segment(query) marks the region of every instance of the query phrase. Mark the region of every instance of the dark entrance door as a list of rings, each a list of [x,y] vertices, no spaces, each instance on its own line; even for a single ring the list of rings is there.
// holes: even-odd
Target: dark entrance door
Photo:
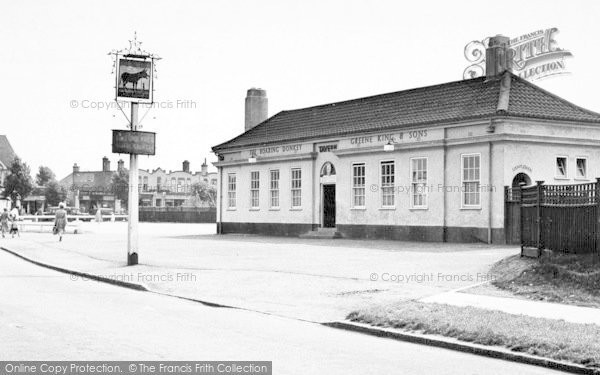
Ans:
[[[335,184],[329,184],[327,185],[323,185],[323,227],[330,228],[334,228],[336,224],[336,211]]]

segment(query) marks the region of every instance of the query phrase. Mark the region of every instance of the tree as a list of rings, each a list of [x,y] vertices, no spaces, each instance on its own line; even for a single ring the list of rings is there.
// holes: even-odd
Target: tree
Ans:
[[[18,196],[22,199],[28,196],[33,189],[33,182],[30,169],[26,163],[22,162],[20,158],[15,157],[12,162],[9,168],[9,173],[5,180],[5,189],[2,195],[6,198],[9,197],[14,201],[16,201]]]
[[[126,207],[128,202],[129,177],[129,173],[127,169],[123,168],[114,173],[112,177],[111,184],[111,190],[115,196],[116,199],[120,199],[124,207]]]
[[[192,194],[211,207],[215,207],[216,203],[217,195],[216,188],[206,183],[200,182],[202,183],[196,183],[192,184],[191,189]]]
[[[36,184],[39,186],[47,186],[48,183],[56,180],[55,174],[53,172],[49,167],[44,166],[40,166],[39,169],[38,173],[36,176]]]
[[[52,180],[47,183],[45,191],[46,203],[50,206],[57,206],[61,202],[65,200],[67,195],[65,187],[60,186],[56,180]]]

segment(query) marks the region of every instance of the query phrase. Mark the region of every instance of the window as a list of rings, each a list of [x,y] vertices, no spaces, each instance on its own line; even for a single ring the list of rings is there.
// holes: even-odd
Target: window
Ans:
[[[177,183],[177,192],[182,192],[184,191],[185,179],[183,178],[178,178]]]
[[[232,208],[230,209],[236,208],[236,175],[234,174],[228,174],[228,208]]]
[[[259,208],[259,172],[257,171],[252,171],[251,174],[250,194],[251,200],[251,208]]]
[[[588,178],[587,177],[587,158],[581,157],[576,159],[576,177],[582,179]]]
[[[395,203],[394,189],[395,177],[395,166],[394,161],[382,161],[381,164],[381,181],[382,203],[382,207],[394,207]]]
[[[463,207],[480,207],[480,154],[469,154],[467,155],[462,155],[462,191],[463,197],[462,201]]]
[[[143,179],[143,191],[148,191],[148,176],[144,176]]]
[[[411,190],[412,198],[411,202],[413,208],[427,208],[427,158],[412,158],[411,161]]]
[[[363,163],[352,164],[353,173],[352,178],[352,206],[360,208],[365,207],[365,164]]]
[[[157,177],[157,191],[160,191],[161,189],[161,177]]]
[[[559,178],[567,178],[567,158],[565,157],[557,157],[556,160],[556,177]]]
[[[292,204],[292,208],[296,208],[301,207],[301,169],[297,168],[293,168],[291,171],[291,190]]]
[[[279,202],[279,181],[280,175],[279,170],[271,170],[270,173],[270,207],[273,208],[279,208],[280,203]]]

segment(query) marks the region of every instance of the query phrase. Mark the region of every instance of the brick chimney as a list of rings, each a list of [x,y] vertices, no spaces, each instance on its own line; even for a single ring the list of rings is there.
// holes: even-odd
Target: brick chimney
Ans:
[[[119,159],[118,162],[118,167],[117,169],[119,172],[124,170],[124,161],[121,159]]]
[[[247,95],[245,99],[245,131],[249,130],[260,123],[264,121],[268,118],[268,102],[266,90],[258,88],[252,88],[247,91]]]
[[[80,168],[77,164],[76,162],[73,166],[73,173],[76,174],[74,173],[78,173],[80,172]]]
[[[102,170],[103,172],[107,172],[110,171],[110,161],[105,155],[102,160]]]
[[[507,71],[511,71],[512,60],[509,51],[509,38],[501,35],[497,35],[490,38],[488,46],[486,50],[486,78],[490,78],[495,77]]]
[[[208,167],[206,162],[206,158],[205,157],[203,164],[201,166],[201,173],[203,176],[207,175],[208,171]]]
[[[183,164],[183,171],[189,173],[190,173],[190,162],[188,160],[184,160],[182,164]]]

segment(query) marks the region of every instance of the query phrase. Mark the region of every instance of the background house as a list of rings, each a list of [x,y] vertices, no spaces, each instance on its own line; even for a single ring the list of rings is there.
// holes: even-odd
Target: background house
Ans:
[[[17,156],[9,142],[6,135],[0,135],[0,210],[4,208],[10,208],[11,203],[9,199],[2,198],[4,189],[5,179],[9,172],[10,165],[15,157]]]

